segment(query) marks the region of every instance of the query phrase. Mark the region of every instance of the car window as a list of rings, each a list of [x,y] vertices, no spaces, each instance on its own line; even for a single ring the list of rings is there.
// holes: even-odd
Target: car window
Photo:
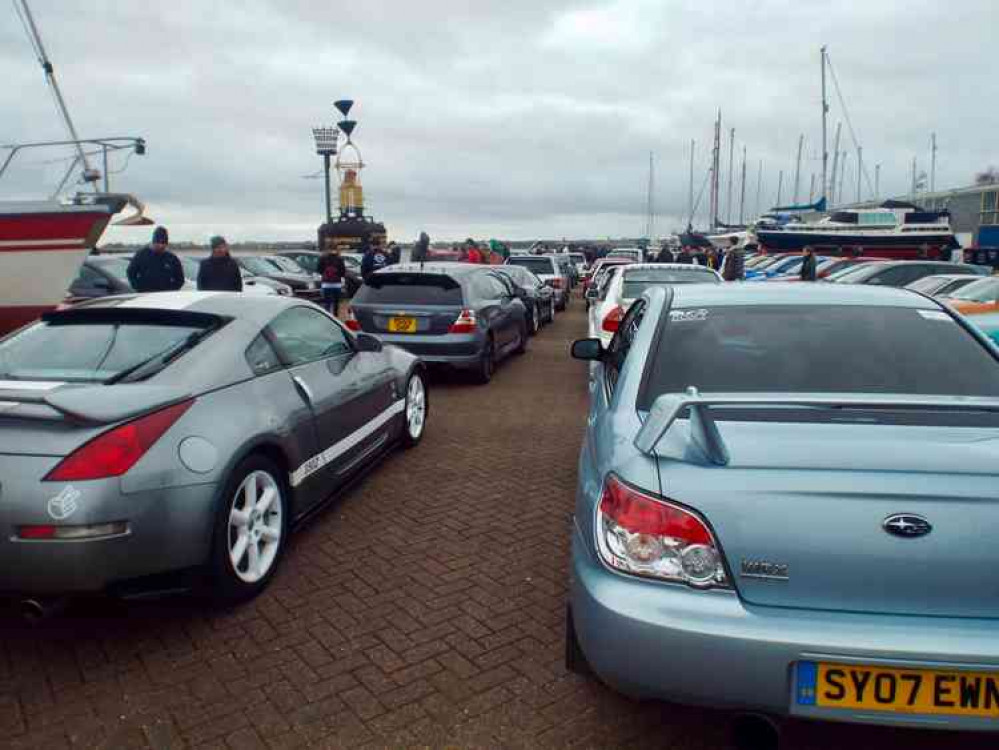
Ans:
[[[671,310],[648,368],[639,403],[646,410],[660,394],[681,392],[691,385],[705,392],[801,392],[931,394],[999,396],[999,364],[994,355],[951,316],[940,310],[868,306],[788,305],[758,305]]]
[[[425,305],[458,306],[463,304],[462,289],[458,281],[451,277],[440,273],[425,273],[383,272],[373,274],[355,296],[353,302],[357,304],[388,305]]]
[[[608,389],[613,391],[639,328],[644,317],[647,306],[645,300],[638,300],[629,310],[622,321],[617,331],[609,344],[605,360],[605,376]]]
[[[352,351],[347,335],[341,327],[320,311],[304,307],[296,307],[282,313],[268,325],[268,329],[286,364],[293,366],[321,359],[343,355]]]
[[[99,280],[103,280],[103,276],[96,271],[84,264],[80,269],[79,273],[72,286],[76,287],[80,286],[90,288],[96,286]]]
[[[506,262],[511,265],[518,265],[526,268],[536,274],[541,275],[552,275],[556,273],[552,260],[548,258],[543,258],[527,256],[512,256]]]
[[[663,268],[653,268],[630,270],[625,271],[622,296],[625,299],[636,299],[650,286],[701,283],[720,283],[718,277],[708,269],[696,266],[691,266],[687,269]]]
[[[515,289],[513,280],[503,274],[497,273],[490,273],[488,275],[494,285],[498,288],[500,296],[511,296],[515,294]]]
[[[868,279],[867,283],[871,285],[876,285],[896,287],[902,287],[920,277],[926,273],[925,267],[917,264],[905,264],[907,265],[893,266],[882,270],[880,273],[874,274]]]
[[[473,294],[477,299],[486,300],[498,300],[509,293],[499,281],[492,274],[480,273],[474,276],[471,283],[471,287]]]
[[[245,355],[247,361],[256,376],[263,375],[281,368],[281,363],[276,351],[264,335],[260,333],[246,350]]]
[[[987,278],[983,278],[972,282],[952,295],[953,299],[976,302],[993,302],[999,300],[999,279]]]

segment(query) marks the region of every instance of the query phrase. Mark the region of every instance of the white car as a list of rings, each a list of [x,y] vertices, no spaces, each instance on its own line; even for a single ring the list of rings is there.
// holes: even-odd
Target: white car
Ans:
[[[637,263],[643,263],[645,260],[645,253],[641,248],[627,247],[616,248],[607,253],[607,257],[612,258],[617,257],[621,257],[630,259]]]
[[[633,302],[650,286],[669,286],[679,284],[708,283],[713,284],[722,283],[722,277],[714,270],[701,266],[686,264],[641,263],[613,266],[601,277],[596,298],[592,300],[589,310],[589,338],[600,338],[604,346],[608,346],[622,319]]]

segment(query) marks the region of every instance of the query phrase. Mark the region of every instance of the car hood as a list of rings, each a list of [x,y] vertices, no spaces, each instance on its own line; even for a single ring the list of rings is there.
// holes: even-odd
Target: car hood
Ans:
[[[909,425],[717,421],[717,425],[731,457],[723,467],[702,460],[691,441],[689,421],[681,419],[665,434],[656,451],[661,495],[699,510],[714,530],[736,587],[745,601],[759,605],[843,611],[999,618],[999,583],[993,573],[999,558],[992,534],[999,505],[999,432],[993,427],[953,427]],[[932,532],[918,538],[902,538],[886,531],[885,523],[894,514],[917,514],[932,524]],[[760,563],[786,571],[786,577],[754,577],[753,565]]]

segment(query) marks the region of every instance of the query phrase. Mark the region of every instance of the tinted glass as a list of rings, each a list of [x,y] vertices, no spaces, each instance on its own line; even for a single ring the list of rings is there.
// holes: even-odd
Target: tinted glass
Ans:
[[[268,327],[276,344],[290,365],[295,365],[344,354],[352,351],[344,331],[328,317],[317,310],[303,307],[297,307],[283,313],[273,320]]]
[[[961,300],[979,302],[993,302],[999,299],[999,279],[985,278],[973,282],[955,292],[952,296],[952,298]]]
[[[281,269],[293,273],[303,273],[304,269],[297,263],[293,260],[282,256],[275,256],[267,258],[267,259]]]
[[[251,368],[256,375],[262,375],[273,371],[282,367],[276,351],[261,333],[254,340],[245,352],[246,359]]]
[[[917,280],[906,286],[906,288],[915,291],[928,294],[931,292],[943,283],[939,278],[933,276],[929,276]]]
[[[239,262],[252,273],[259,275],[269,275],[274,273],[279,269],[262,258],[254,257],[239,258]]]
[[[80,323],[58,325],[42,322],[29,328],[0,344],[0,379],[47,380],[83,382],[100,382],[182,345],[194,334],[200,334],[204,329],[198,327],[106,322]]]
[[[373,276],[355,295],[354,302],[360,304],[389,305],[435,305],[460,306],[463,302],[462,290],[457,281],[450,277],[437,274],[423,274],[381,273]]]
[[[107,259],[91,259],[90,262],[93,263],[106,273],[112,276],[116,279],[128,285],[127,269],[130,261],[123,258],[109,258]]]
[[[693,267],[689,270],[680,270],[667,268],[625,272],[622,297],[626,299],[634,299],[638,297],[650,286],[670,284],[713,283],[718,283],[718,278],[711,272]]]
[[[944,312],[898,308],[858,306],[814,306],[739,306],[672,310],[650,362],[640,398],[640,408],[647,409],[660,394],[681,392],[691,385],[704,392],[801,392],[939,394],[999,397],[999,361],[956,321]]]
[[[524,267],[518,266],[505,266],[496,268],[498,272],[508,276],[519,286],[526,289],[537,289],[542,283],[538,277]]]
[[[873,262],[871,263],[864,263],[857,266],[848,268],[830,275],[827,280],[838,283],[861,283],[884,269],[886,266],[880,263]]]
[[[552,275],[556,273],[553,261],[547,258],[541,258],[526,256],[514,256],[508,259],[507,263],[513,265],[518,265],[526,268],[536,274],[540,275],[544,274],[548,275]]]

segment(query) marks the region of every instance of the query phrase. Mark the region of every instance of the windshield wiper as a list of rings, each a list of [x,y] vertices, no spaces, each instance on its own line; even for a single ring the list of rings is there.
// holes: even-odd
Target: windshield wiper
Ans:
[[[128,380],[140,380],[151,376],[185,352],[191,349],[210,334],[217,330],[217,326],[213,326],[193,333],[172,347],[166,350],[121,371],[103,381],[103,385],[112,385]],[[148,368],[150,372],[142,372]]]

